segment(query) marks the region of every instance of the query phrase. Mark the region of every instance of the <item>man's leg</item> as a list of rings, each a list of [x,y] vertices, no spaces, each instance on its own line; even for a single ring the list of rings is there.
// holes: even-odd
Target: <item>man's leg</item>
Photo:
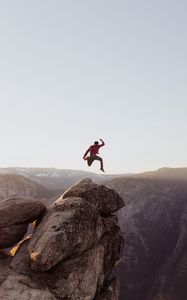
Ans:
[[[91,166],[94,160],[95,159],[91,156],[87,158],[87,162],[88,166]]]
[[[97,156],[94,156],[95,160],[101,161],[100,162],[100,171],[101,169],[104,173],[103,163],[103,159],[99,156],[95,155]]]

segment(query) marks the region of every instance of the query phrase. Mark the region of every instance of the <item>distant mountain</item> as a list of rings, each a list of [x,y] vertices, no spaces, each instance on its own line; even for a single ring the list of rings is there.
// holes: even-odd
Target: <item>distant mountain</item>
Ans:
[[[19,167],[15,168],[0,168],[0,174],[14,174],[23,176],[30,179],[35,182],[49,189],[63,191],[78,181],[83,179],[87,177],[91,178],[94,182],[99,183],[104,183],[104,182],[112,179],[118,177],[125,176],[125,174],[118,175],[118,174],[111,175],[90,173],[90,172],[75,170],[58,169],[52,168],[22,168]]]
[[[131,185],[132,183],[133,182],[133,187],[135,182],[135,181],[132,181],[132,177],[138,179],[143,179],[152,180],[152,179],[156,180],[171,181],[171,180],[178,181],[182,181],[186,182],[187,180],[187,168],[162,168],[155,171],[150,171],[142,173],[136,174],[131,174],[131,176],[119,176],[110,180],[104,183],[108,185],[112,188],[116,189],[121,196],[126,198],[126,203],[127,203],[133,199],[132,195],[130,194],[129,193],[129,189],[127,189],[127,185]],[[137,191],[137,193],[141,185],[144,181],[139,180],[137,186],[136,185]]]
[[[19,175],[7,174],[3,175],[0,175],[0,201],[7,198],[12,197],[18,196],[21,197],[27,197],[25,198],[31,197],[45,201],[47,201],[53,197],[58,193],[53,191],[52,191],[34,182],[29,179]]]
[[[166,168],[161,168],[155,171],[150,171],[134,175],[137,177],[146,178],[151,178],[168,179],[177,180],[181,181],[182,180],[186,180],[187,182],[187,168],[168,168],[164,167]]]
[[[124,233],[125,241],[123,253],[124,258],[119,269],[119,273],[121,284],[121,296],[120,300],[166,300],[187,300],[187,287],[186,283],[187,273],[187,184],[187,168],[175,169],[164,168],[154,172],[148,172],[127,178],[116,178],[106,184],[117,190],[126,202],[126,206],[119,213],[121,229]]]

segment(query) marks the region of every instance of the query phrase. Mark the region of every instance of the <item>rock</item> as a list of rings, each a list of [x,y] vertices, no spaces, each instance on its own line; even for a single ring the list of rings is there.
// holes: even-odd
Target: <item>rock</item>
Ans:
[[[28,250],[28,246],[30,241],[30,239],[25,239],[19,246],[12,260],[10,265],[11,269],[12,269],[16,272],[20,274],[30,274],[31,272],[30,263],[30,259]]]
[[[103,231],[104,233],[108,232],[110,233],[113,227],[119,226],[118,225],[118,217],[115,215],[109,215],[111,216],[103,217],[102,216]]]
[[[115,224],[116,223],[111,223],[110,231],[105,232],[105,234],[101,237],[100,242],[101,246],[102,244],[104,248],[104,258],[103,267],[105,278],[109,278],[108,277],[112,272],[120,260],[122,254],[123,242],[124,241],[123,237],[121,233],[120,227]],[[106,221],[109,222],[109,220]]]
[[[65,199],[61,205],[61,203],[57,204],[47,213],[38,226],[35,231],[28,248],[32,262],[32,268],[37,268],[41,270],[48,270],[50,269],[62,260],[71,256],[79,255],[97,243],[103,232],[101,218],[98,213],[90,203],[83,199],[74,197]]]
[[[18,242],[23,238],[27,231],[28,225],[29,224],[21,224],[17,225],[7,227],[1,228],[0,229],[0,248],[2,249],[7,248],[12,246],[16,243]]]
[[[11,199],[7,199],[0,202],[0,228],[7,227],[19,224],[27,223],[28,224],[32,222],[38,218],[45,210],[46,209],[45,205],[41,202],[37,200],[33,199],[13,198],[9,198]]]
[[[10,247],[21,240],[24,236],[27,231],[28,226],[30,222],[32,222],[44,212],[46,208],[44,204],[37,200],[33,199],[11,198],[12,199],[7,199],[0,202],[0,248],[2,249]]]
[[[103,185],[98,185],[94,183],[93,183],[91,179],[88,178],[81,181],[77,184],[69,188],[56,202],[57,203],[62,203],[64,198],[71,197],[80,197],[85,199],[95,207],[98,209],[101,215],[108,215],[120,209],[124,206],[124,202],[117,192]]]
[[[24,235],[28,225],[33,219],[37,220],[33,235],[29,238],[22,241],[15,247],[10,252],[16,255],[10,259],[4,254],[0,255],[0,299],[7,300],[53,300],[57,299],[66,300],[93,300],[100,296],[102,300],[117,300],[117,293],[113,282],[108,283],[107,279],[111,274],[116,263],[119,259],[122,245],[122,238],[118,224],[117,216],[111,215],[115,205],[112,201],[119,197],[111,190],[105,187],[96,185],[89,181],[89,187],[93,188],[94,198],[88,193],[88,199],[74,196],[62,198],[58,201],[47,211],[44,206],[36,206],[36,215],[30,201],[26,204],[23,199],[10,199],[2,202],[0,206],[0,235],[0,245],[2,246],[13,243],[15,239],[19,239]],[[111,199],[111,206],[105,203]],[[106,208],[104,213],[104,204],[102,207],[102,200],[105,204]],[[116,209],[120,206],[117,199]],[[13,219],[10,215],[11,209],[13,213]],[[93,199],[97,201],[94,203]]]
[[[104,249],[102,245],[98,245],[85,252],[80,256],[66,260],[50,271],[47,283],[50,289],[58,299],[65,299],[78,300],[76,299],[85,300],[90,300],[94,299],[95,294],[98,288],[102,286],[104,278],[103,273],[103,267]]]
[[[49,289],[57,298],[68,299],[93,299],[96,290],[99,291],[105,278],[106,279],[113,270],[117,262],[120,258],[121,250],[123,242],[119,227],[113,222],[116,221],[116,216],[111,216],[113,217],[104,218],[105,228],[105,233],[101,238],[98,244],[91,249],[83,253],[79,256],[73,257],[63,261],[56,266],[52,268],[49,272],[45,272],[46,279],[45,280]],[[12,261],[11,268],[18,273],[30,275],[34,276],[39,275],[39,272],[36,273],[30,269],[30,261],[27,247],[28,249],[29,240],[25,240],[20,246],[20,247]],[[40,274],[40,276],[44,277],[44,273]],[[106,226],[107,224],[108,231],[106,231]]]
[[[13,258],[9,255],[5,253],[1,252],[0,253],[0,284],[2,284],[2,283],[7,277],[10,273],[9,265],[12,259]]]
[[[56,298],[49,292],[45,286],[41,286],[40,283],[35,282],[33,281],[28,277],[24,275],[19,275],[15,273],[8,276],[6,280],[3,283],[0,288],[0,299],[7,300],[40,300],[55,300]]]

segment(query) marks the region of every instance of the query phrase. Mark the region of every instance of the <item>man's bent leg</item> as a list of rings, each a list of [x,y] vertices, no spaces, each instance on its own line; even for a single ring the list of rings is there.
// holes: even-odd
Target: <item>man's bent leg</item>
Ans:
[[[103,159],[99,156],[96,155],[95,157],[95,161],[96,160],[100,161],[100,168],[104,173],[103,163]]]

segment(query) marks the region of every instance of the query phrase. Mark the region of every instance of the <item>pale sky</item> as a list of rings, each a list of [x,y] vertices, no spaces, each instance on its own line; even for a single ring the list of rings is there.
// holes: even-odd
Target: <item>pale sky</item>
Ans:
[[[42,0],[0,0],[0,133],[1,137],[0,160],[0,167],[16,166],[35,167],[51,167],[99,172],[98,161],[89,169],[82,157],[85,151],[94,141],[103,138],[107,145],[99,152],[104,160],[106,173],[121,173],[138,172],[155,169],[166,166],[171,167],[187,167],[187,0]]]

